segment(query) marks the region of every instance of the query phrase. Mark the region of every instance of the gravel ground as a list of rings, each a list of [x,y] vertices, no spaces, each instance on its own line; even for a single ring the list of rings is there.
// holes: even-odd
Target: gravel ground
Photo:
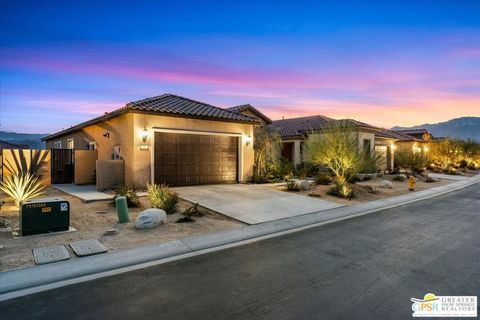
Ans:
[[[178,239],[191,235],[207,233],[240,227],[245,224],[200,207],[205,217],[195,217],[195,223],[174,223],[177,219],[182,217],[182,212],[193,204],[183,200],[178,204],[176,213],[168,216],[168,222],[155,228],[146,230],[135,230],[134,225],[135,219],[142,210],[151,207],[147,197],[140,198],[142,207],[129,209],[131,222],[121,225],[117,223],[116,208],[107,201],[84,203],[78,199],[48,186],[43,197],[62,197],[70,202],[70,225],[79,231],[53,235],[32,236],[16,239],[12,238],[11,232],[0,232],[0,271],[4,271],[34,265],[32,249],[47,246],[67,244],[73,241],[92,239],[97,239],[110,250],[124,249]],[[4,193],[0,193],[0,199],[7,202],[0,212],[0,217],[11,222],[13,228],[18,228],[18,210],[14,207],[12,202]],[[118,234],[109,236],[104,235],[105,231],[113,228],[118,229]],[[72,259],[76,257],[73,251],[67,246]],[[106,211],[106,213],[96,213],[99,211]]]

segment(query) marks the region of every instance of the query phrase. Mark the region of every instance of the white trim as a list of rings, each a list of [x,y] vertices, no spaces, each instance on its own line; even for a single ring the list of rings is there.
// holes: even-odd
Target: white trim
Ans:
[[[59,141],[55,141],[54,144],[54,149],[61,149],[62,147],[62,142],[60,139]]]
[[[96,141],[91,141],[93,142],[89,142],[89,150],[97,150],[97,148]],[[91,148],[93,145],[93,149]]]
[[[151,155],[150,159],[151,173],[151,179],[150,183],[154,183],[154,167],[155,145],[155,132],[172,133],[188,134],[197,135],[204,135],[225,136],[229,136],[238,137],[238,151],[237,158],[238,162],[237,171],[237,180],[239,183],[244,181],[243,176],[243,153],[244,135],[241,133],[221,132],[211,131],[187,130],[183,129],[179,129],[157,128],[152,128],[153,132],[151,139]]]

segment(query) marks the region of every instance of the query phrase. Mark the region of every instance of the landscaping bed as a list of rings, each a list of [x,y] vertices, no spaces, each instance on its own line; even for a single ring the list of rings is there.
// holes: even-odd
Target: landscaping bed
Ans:
[[[286,184],[276,185],[271,185],[270,187],[276,190],[291,192],[307,196],[317,197],[324,200],[335,202],[347,205],[356,204],[382,199],[407,193],[412,192],[408,190],[408,180],[402,181],[395,181],[394,178],[397,175],[383,175],[383,176],[364,181],[354,183],[349,185],[353,188],[354,193],[354,197],[350,200],[327,194],[328,190],[331,188],[332,184],[326,185],[312,185],[308,190],[293,191],[289,191]],[[449,180],[443,180],[429,183],[419,180],[417,180],[414,192],[430,188],[447,184],[454,181]],[[390,189],[379,187],[380,182],[388,179],[392,184],[392,188]]]
[[[201,234],[240,227],[244,224],[199,206],[199,211],[205,215],[202,217],[193,217],[196,222],[184,223],[175,223],[178,219],[183,217],[182,212],[193,205],[185,200],[180,199],[175,213],[168,215],[167,223],[151,229],[141,230],[135,229],[134,222],[141,211],[151,207],[149,200],[145,197],[140,197],[140,208],[129,208],[130,222],[121,225],[117,223],[116,208],[108,201],[85,203],[78,199],[49,186],[42,197],[61,197],[70,202],[70,225],[79,231],[52,235],[43,235],[13,239],[11,232],[0,232],[0,272],[34,265],[32,249],[40,247],[58,245],[66,245],[71,242],[90,239],[97,239],[110,250],[126,249],[144,245],[153,244],[183,238],[190,235]],[[0,192],[0,201],[6,201],[0,212],[0,218],[5,219],[12,222],[12,228],[18,228],[18,210],[14,208],[13,203],[4,193]],[[117,229],[119,233],[112,235],[104,235],[108,229]],[[73,260],[77,258],[70,247],[66,246]]]

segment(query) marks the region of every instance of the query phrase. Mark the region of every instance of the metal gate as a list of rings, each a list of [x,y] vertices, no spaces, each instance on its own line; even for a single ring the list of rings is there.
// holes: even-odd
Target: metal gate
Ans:
[[[51,149],[51,184],[66,184],[74,182],[74,149]]]

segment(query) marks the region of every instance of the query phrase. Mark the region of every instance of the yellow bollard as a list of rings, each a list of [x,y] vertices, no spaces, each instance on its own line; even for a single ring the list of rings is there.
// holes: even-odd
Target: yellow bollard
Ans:
[[[412,174],[409,178],[408,184],[409,188],[409,191],[414,191],[415,189],[415,185],[417,180]]]

